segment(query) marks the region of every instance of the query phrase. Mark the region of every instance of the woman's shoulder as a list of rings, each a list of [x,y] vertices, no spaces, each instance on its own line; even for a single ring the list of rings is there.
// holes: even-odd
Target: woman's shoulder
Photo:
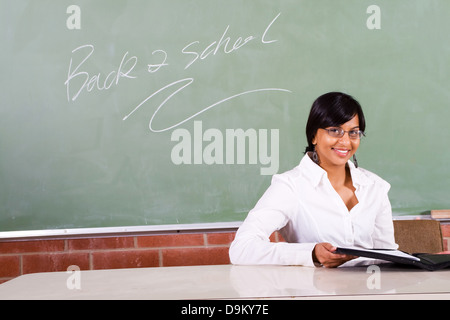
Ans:
[[[272,176],[272,184],[280,182],[281,183],[285,183],[290,184],[294,183],[298,179],[300,175],[300,172],[297,167],[292,168],[292,169],[276,174]]]
[[[359,168],[355,168],[355,171],[359,173],[359,177],[357,178],[361,181],[357,181],[363,184],[373,184],[381,188],[389,190],[390,188],[390,184],[384,179],[377,174],[364,168],[358,167]]]
[[[272,178],[272,183],[279,183],[277,182],[288,184],[292,186],[297,186],[300,184],[304,184],[306,180],[311,182],[320,178],[324,173],[323,169],[316,165],[311,166],[310,161],[308,163],[308,158],[303,158],[301,162],[296,166],[288,170],[278,174],[275,174]]]

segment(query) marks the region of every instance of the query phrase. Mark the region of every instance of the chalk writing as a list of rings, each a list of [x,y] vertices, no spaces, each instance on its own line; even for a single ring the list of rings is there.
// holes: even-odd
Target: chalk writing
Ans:
[[[216,102],[208,106],[194,114],[183,120],[171,126],[161,129],[154,129],[152,125],[153,121],[160,109],[166,105],[166,104],[173,96],[193,83],[194,79],[192,78],[185,78],[187,79],[182,79],[169,84],[153,93],[144,100],[132,111],[122,119],[125,120],[130,116],[149,100],[159,93],[164,91],[169,88],[180,84],[186,83],[180,87],[168,96],[158,107],[152,115],[149,124],[149,129],[153,132],[163,132],[174,128],[188,121],[193,119],[208,110],[218,106],[223,103],[230,100],[247,94],[260,92],[267,91],[271,91],[292,92],[286,89],[276,88],[267,88],[251,90],[239,93]]]
[[[76,67],[72,70],[73,58],[70,59],[67,81],[66,79],[65,84],[67,92],[67,97],[68,101],[75,101],[85,88],[88,93],[95,89],[100,90],[109,90],[113,84],[118,85],[121,78],[126,78],[133,79],[137,77],[130,75],[137,63],[137,56],[132,56],[127,59],[128,51],[124,54],[117,70],[113,70],[102,80],[102,75],[100,72],[92,76],[86,71],[78,71],[94,53],[94,46],[89,44],[78,47],[71,52],[75,53],[84,49],[87,49],[87,54]],[[75,89],[75,94],[71,95],[71,84],[73,81],[78,79],[80,77],[82,85],[77,89]]]
[[[152,56],[153,55],[156,53],[161,53],[163,56],[164,57],[162,62],[158,64],[148,64],[148,69],[146,70],[150,73],[154,73],[158,71],[161,67],[169,65],[166,63],[167,57],[167,53],[163,50],[156,50],[152,52]]]
[[[138,57],[131,55],[128,51],[124,53],[118,67],[106,74],[101,72],[90,73],[87,69],[88,63],[94,53],[95,49],[93,44],[85,44],[74,49],[69,64],[67,78],[64,83],[68,101],[76,101],[83,92],[88,93],[95,91],[108,90],[114,86],[118,86],[122,81],[137,79],[136,67],[138,62]],[[193,64],[219,54],[230,54],[239,50],[252,41],[259,39],[262,45],[271,44],[278,41],[269,36],[271,28],[280,15],[279,13],[267,26],[261,36],[254,35],[240,36],[233,40],[228,35],[231,25],[227,26],[218,40],[213,41],[205,46],[198,40],[192,41],[182,47],[181,54],[190,58],[183,70],[190,68]],[[144,105],[150,102],[152,98],[159,94],[167,94],[166,98],[154,111],[149,122],[149,129],[153,132],[163,132],[181,125],[203,113],[228,101],[245,95],[271,91],[284,92],[292,92],[282,88],[259,88],[242,91],[221,99],[205,107],[199,111],[178,122],[160,129],[156,129],[153,123],[158,113],[162,108],[167,106],[169,101],[180,92],[187,89],[195,81],[191,76],[172,82],[154,91],[122,118],[125,121]],[[161,68],[169,66],[169,55],[165,50],[159,49],[152,52],[152,57],[157,63],[147,64],[147,70],[149,74],[157,73]]]

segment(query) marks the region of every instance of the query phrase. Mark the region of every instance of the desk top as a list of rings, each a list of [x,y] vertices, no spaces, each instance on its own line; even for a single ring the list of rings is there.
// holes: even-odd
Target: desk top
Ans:
[[[450,299],[450,270],[430,272],[417,269],[395,267],[391,265],[386,265],[367,267],[353,267],[329,269],[292,266],[247,266],[217,265],[211,266],[170,267],[103,270],[26,274],[0,285],[0,299],[173,299],[244,299],[261,298],[284,299],[296,298],[303,299],[346,299],[350,298],[365,299]]]

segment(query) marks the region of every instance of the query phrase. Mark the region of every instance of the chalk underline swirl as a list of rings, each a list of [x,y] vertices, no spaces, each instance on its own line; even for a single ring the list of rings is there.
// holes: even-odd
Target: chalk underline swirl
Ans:
[[[127,115],[121,120],[125,121],[126,120],[143,105],[149,100],[156,95],[161,92],[169,88],[178,84],[184,84],[181,86],[167,97],[158,107],[153,114],[149,122],[149,127],[150,131],[157,133],[164,132],[175,128],[193,119],[203,113],[213,108],[218,106],[223,103],[236,98],[246,95],[260,92],[271,91],[277,91],[281,92],[292,93],[290,90],[279,88],[263,88],[245,91],[231,96],[223,99],[214,103],[203,109],[183,120],[171,126],[161,129],[154,129],[152,125],[155,118],[161,108],[163,108],[170,99],[179,92],[184,89],[188,86],[193,83],[194,79],[192,78],[185,78],[187,79],[182,79],[169,84],[156,91],[149,96],[144,100]]]

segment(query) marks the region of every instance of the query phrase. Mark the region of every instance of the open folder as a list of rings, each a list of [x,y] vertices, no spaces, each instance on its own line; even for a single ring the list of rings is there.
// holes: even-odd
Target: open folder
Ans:
[[[342,248],[338,247],[335,253],[352,255],[357,256],[384,260],[400,264],[406,264],[432,271],[450,267],[450,254],[440,254],[418,253],[409,254],[399,250],[379,249],[348,248]]]

